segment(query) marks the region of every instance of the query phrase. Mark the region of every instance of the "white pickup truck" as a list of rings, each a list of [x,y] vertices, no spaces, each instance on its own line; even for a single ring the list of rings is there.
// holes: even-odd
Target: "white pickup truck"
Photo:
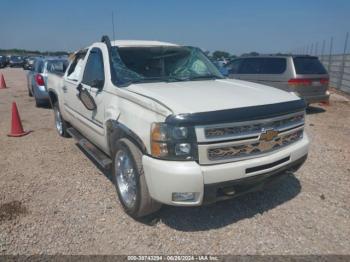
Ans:
[[[105,35],[101,41],[74,53],[69,66],[63,76],[49,74],[47,87],[55,114],[55,124],[59,134],[64,137],[71,136],[77,139],[79,144],[98,164],[112,172],[112,177],[121,203],[127,213],[134,218],[142,217],[158,210],[162,204],[185,206],[195,206],[227,199],[260,189],[274,180],[297,170],[307,158],[309,141],[304,131],[305,103],[297,95],[270,87],[248,82],[224,78],[200,49],[155,41],[110,41]]]

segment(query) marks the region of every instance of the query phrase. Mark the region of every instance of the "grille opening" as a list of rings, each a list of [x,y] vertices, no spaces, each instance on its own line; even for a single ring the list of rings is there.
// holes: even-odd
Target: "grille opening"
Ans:
[[[246,169],[246,174],[247,174],[259,171],[266,169],[268,169],[281,164],[290,160],[290,156],[287,157],[282,159],[281,159],[272,163],[267,164],[254,167]]]
[[[233,142],[240,141],[244,141],[254,139],[256,139],[260,136],[255,135],[253,136],[251,136],[239,138],[232,139],[220,140],[204,142],[198,142],[199,145],[203,145],[201,144],[207,145],[220,143]]]
[[[281,135],[280,137],[275,138],[272,140],[267,142],[265,141],[260,141],[252,142],[245,144],[209,148],[207,151],[208,160],[213,161],[220,160],[237,159],[251,156],[255,156],[261,154],[270,152],[281,148],[289,145],[293,143],[302,138],[303,130],[298,130],[295,132]]]
[[[258,132],[258,133],[264,128],[268,128],[266,129],[272,128],[277,129],[283,131],[291,129],[296,128],[296,125],[301,126],[304,124],[304,114],[300,114],[292,116],[283,119],[273,120],[248,124],[243,124],[240,126],[213,127],[208,127],[204,129],[206,139],[223,138],[227,137],[227,140],[231,139],[238,136],[250,134],[253,136]]]

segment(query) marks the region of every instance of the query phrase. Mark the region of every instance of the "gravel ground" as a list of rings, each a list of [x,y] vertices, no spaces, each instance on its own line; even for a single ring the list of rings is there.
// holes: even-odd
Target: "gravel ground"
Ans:
[[[290,176],[269,190],[244,196],[240,198],[205,207],[189,208],[164,207],[153,220],[142,222],[135,221],[126,215],[117,200],[114,187],[108,178],[81,152],[72,139],[59,138],[54,128],[53,113],[49,108],[35,108],[34,100],[27,95],[25,72],[21,69],[2,69],[9,88],[0,92],[0,254],[198,254],[350,254],[350,100],[338,94],[333,94],[330,106],[315,106],[310,109],[307,116],[307,130],[312,142],[308,161],[294,176]],[[11,101],[16,101],[20,112],[24,129],[34,131],[22,138],[11,138],[6,136],[10,128]]]

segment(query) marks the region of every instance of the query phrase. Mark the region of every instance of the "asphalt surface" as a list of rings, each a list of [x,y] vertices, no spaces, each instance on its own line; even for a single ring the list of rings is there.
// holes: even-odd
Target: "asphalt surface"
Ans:
[[[85,156],[72,139],[65,139],[58,136],[54,128],[53,113],[50,108],[35,108],[34,99],[28,96],[25,73],[22,69],[2,69],[8,88],[0,90],[0,254],[207,254],[350,254],[350,103],[348,98],[333,93],[330,106],[317,105],[309,109],[306,121],[306,129],[312,141],[308,161],[295,175],[291,175],[270,189],[209,206],[193,208],[164,207],[153,218],[146,221],[135,221],[124,213],[117,199],[115,188],[108,178],[108,172],[103,173]],[[29,135],[19,138],[6,137],[10,129],[12,100],[17,102],[24,129],[33,131]]]

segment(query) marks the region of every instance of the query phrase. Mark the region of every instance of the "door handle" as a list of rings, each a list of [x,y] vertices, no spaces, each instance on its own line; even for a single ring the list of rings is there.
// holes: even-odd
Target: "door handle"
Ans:
[[[64,92],[67,91],[67,87],[65,86],[63,86],[62,89]]]

